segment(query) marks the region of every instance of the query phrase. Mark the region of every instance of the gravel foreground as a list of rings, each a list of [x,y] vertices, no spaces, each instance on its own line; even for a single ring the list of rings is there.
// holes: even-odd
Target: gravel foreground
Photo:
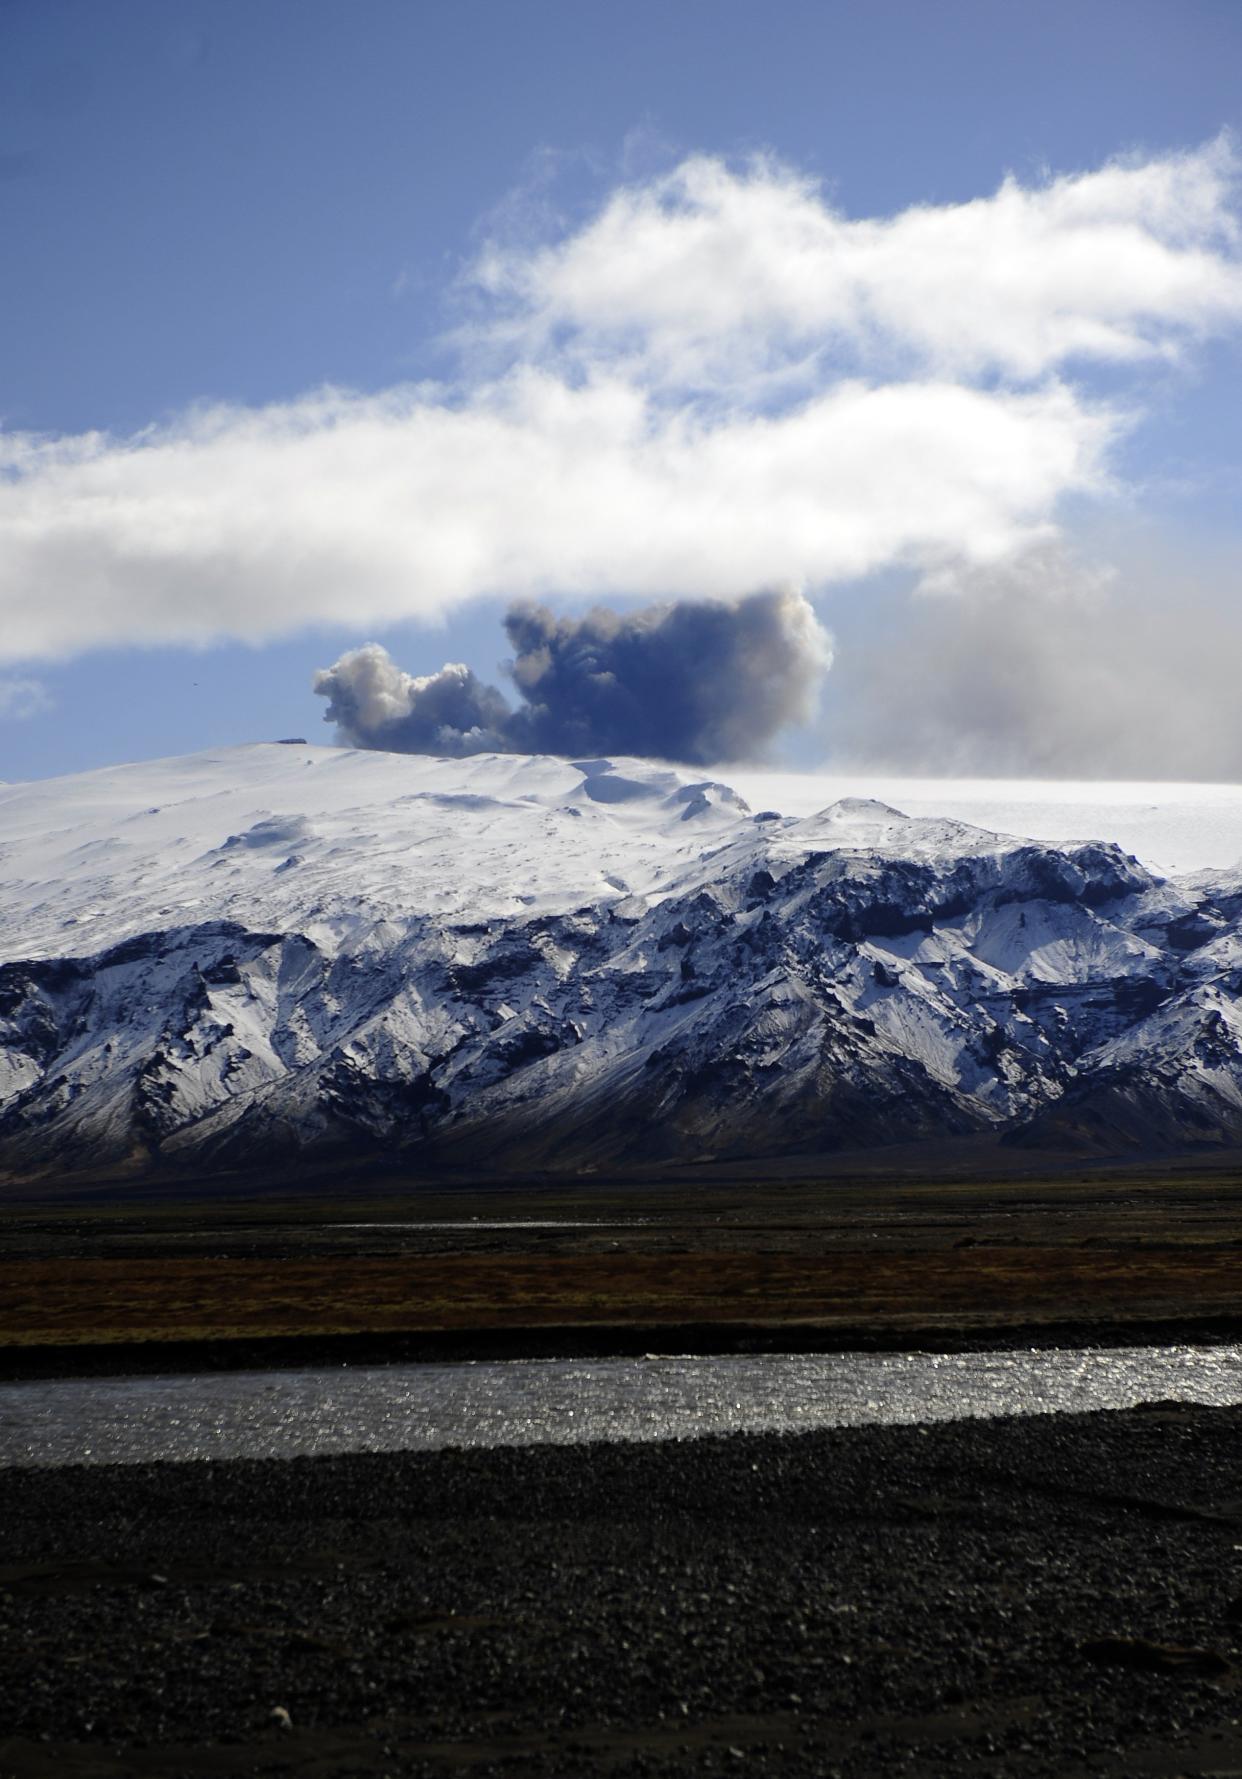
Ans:
[[[1242,1411],[1165,1404],[1121,1413],[711,1439],[658,1445],[567,1447],[0,1473],[0,1776],[4,1779],[200,1779],[204,1776],[537,1776],[763,1774],[875,1779],[885,1775],[1242,1777]]]

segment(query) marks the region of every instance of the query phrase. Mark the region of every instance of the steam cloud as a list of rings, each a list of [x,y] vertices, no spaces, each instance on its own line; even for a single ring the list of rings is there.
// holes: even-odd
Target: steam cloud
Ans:
[[[460,663],[419,679],[402,671],[378,644],[352,650],[314,678],[314,691],[328,700],[327,716],[344,740],[359,747],[456,756],[484,751],[646,755],[700,765],[758,757],[781,727],[807,719],[832,656],[830,640],[801,593],[780,590],[756,593],[735,603],[693,599],[622,614],[598,607],[579,619],[557,617],[541,605],[515,604],[504,623],[515,656],[507,668],[523,703],[516,707]]]
[[[831,719],[835,758],[902,773],[928,770],[967,775],[1101,779],[1235,781],[1242,776],[1242,709],[1237,694],[1237,663],[1242,657],[1242,562],[1236,549],[1213,551],[1185,536],[1164,538],[1150,525],[1127,543],[1115,541],[1102,552],[1117,564],[1114,577],[1100,575],[1052,546],[995,575],[974,577],[939,596],[933,593],[873,614],[870,631],[843,629],[839,646],[851,669],[836,684]],[[874,621],[889,616],[880,642]]]

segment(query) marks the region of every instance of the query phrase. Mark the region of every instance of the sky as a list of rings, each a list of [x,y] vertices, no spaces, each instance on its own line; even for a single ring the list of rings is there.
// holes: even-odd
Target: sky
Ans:
[[[386,746],[558,745],[904,770],[1093,777],[1242,778],[1242,714],[1234,691],[1242,632],[1239,178],[1242,11],[1232,0],[1060,4],[639,0],[623,8],[525,1],[0,0],[0,780],[292,734]]]

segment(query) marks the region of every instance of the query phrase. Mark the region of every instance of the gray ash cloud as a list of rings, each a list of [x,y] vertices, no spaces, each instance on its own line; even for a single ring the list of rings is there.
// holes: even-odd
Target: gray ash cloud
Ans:
[[[516,706],[462,664],[451,664],[426,677],[410,676],[375,643],[349,652],[315,677],[314,690],[329,701],[326,715],[346,743],[369,748],[456,756],[487,751],[641,755],[701,765],[760,757],[780,728],[810,718],[821,679],[831,662],[831,645],[806,598],[794,590],[759,592],[736,602],[686,600],[622,613],[599,606],[580,618],[557,617],[543,606],[522,603],[509,609],[504,626],[514,653],[507,670],[520,700]]]
[[[329,700],[325,720],[335,724],[342,740],[355,746],[401,752],[459,755],[490,751],[510,751],[512,745],[507,735],[514,714],[502,694],[461,664],[448,664],[435,674],[417,678],[403,671],[379,644],[370,644],[343,654],[333,666],[315,674],[313,691]]]

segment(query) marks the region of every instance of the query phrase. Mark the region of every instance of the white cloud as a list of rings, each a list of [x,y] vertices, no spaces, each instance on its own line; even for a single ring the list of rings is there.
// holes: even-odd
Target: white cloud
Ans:
[[[760,159],[738,173],[716,158],[692,157],[661,179],[617,191],[587,228],[537,252],[490,249],[473,269],[473,281],[503,312],[483,319],[474,334],[514,349],[592,363],[620,355],[670,387],[732,387],[760,376],[823,376],[826,360],[873,360],[886,352],[940,375],[1036,378],[1074,359],[1133,360],[1173,353],[1181,341],[1242,317],[1242,277],[1232,205],[1238,165],[1224,137],[1191,154],[1124,163],[1026,188],[1008,177],[994,196],[966,203],[915,207],[888,219],[848,219],[828,206],[816,185],[779,164]]]
[[[52,701],[45,687],[38,680],[12,676],[0,677],[0,720],[25,720],[51,708]]]
[[[283,406],[208,409],[131,438],[0,435],[0,660],[58,658],[105,645],[271,638],[317,623],[432,622],[476,595],[737,595],[782,581],[815,587],[898,563],[935,575],[1003,561],[1053,533],[1062,500],[1109,487],[1109,447],[1129,420],[1065,379],[1061,368],[1086,355],[1142,361],[1239,314],[1227,149],[1219,143],[1192,155],[1114,167],[1026,190],[1009,181],[994,198],[858,223],[837,218],[804,180],[767,163],[738,172],[699,158],[659,181],[615,194],[596,220],[555,247],[485,252],[474,275],[488,298],[470,341],[507,358],[453,388],[409,387],[368,395],[325,389]]]
[[[477,594],[736,595],[776,580],[821,584],[897,562],[996,561],[1038,536],[1063,492],[1098,485],[1112,424],[1060,387],[1009,396],[942,384],[842,385],[777,418],[740,414],[707,426],[686,413],[659,414],[633,385],[605,380],[575,390],[543,373],[522,373],[454,407],[412,389],[369,398],[330,392],[284,408],[216,411],[129,444],[72,441],[33,448],[24,474],[0,486],[0,657],[63,656],[110,642],[204,642],[227,636],[264,640],[312,623],[348,620],[366,628],[412,617],[431,621]]]

